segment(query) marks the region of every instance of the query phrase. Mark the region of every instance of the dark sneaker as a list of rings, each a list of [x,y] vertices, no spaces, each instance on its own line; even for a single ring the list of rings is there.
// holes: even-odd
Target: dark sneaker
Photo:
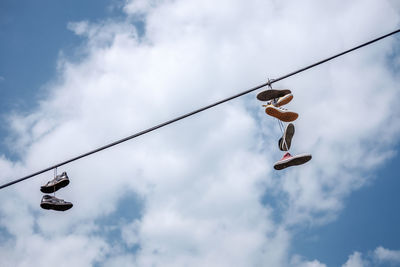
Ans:
[[[73,204],[69,202],[67,202],[61,199],[56,198],[56,197],[48,195],[44,195],[42,198],[40,206],[41,206],[41,208],[49,210],[50,209],[60,211],[65,211],[71,208],[72,208]]]
[[[66,172],[61,173],[63,174],[58,175],[52,180],[48,182],[47,183],[46,185],[42,186],[41,187],[41,192],[46,193],[52,193],[58,190],[63,187],[67,186],[69,183],[69,179]]]
[[[279,170],[292,166],[299,165],[303,164],[311,160],[312,156],[309,154],[303,154],[294,156],[294,157],[289,154],[288,152],[284,154],[283,158],[274,164],[274,169]]]
[[[291,123],[289,123],[286,127],[285,131],[282,137],[279,141],[279,149],[282,151],[287,151],[289,150],[291,146],[291,142],[295,131],[294,125]]]
[[[290,111],[285,108],[280,107],[276,107],[272,102],[271,104],[265,105],[264,106],[266,107],[265,112],[269,115],[274,117],[282,121],[287,122],[291,122],[297,119],[298,118],[298,114],[295,112]]]
[[[260,92],[258,95],[257,93],[257,99],[261,101],[267,101],[278,98],[282,97],[288,94],[291,94],[291,91],[287,89],[278,90],[276,89],[271,89]]]

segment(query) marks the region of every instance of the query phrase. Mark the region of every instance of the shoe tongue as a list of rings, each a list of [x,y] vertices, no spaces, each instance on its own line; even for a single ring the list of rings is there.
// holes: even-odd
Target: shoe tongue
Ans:
[[[284,158],[288,158],[292,157],[290,153],[288,152],[286,152],[283,157]]]

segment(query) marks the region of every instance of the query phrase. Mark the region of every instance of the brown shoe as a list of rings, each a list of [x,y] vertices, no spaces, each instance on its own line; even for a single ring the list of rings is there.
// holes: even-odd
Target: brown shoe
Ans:
[[[276,89],[271,89],[260,92],[258,95],[257,93],[257,99],[261,101],[267,101],[278,98],[282,97],[288,94],[291,94],[291,91],[287,89],[278,90]]]
[[[268,104],[270,105],[266,105],[266,107],[265,112],[269,115],[274,117],[282,121],[287,122],[291,122],[297,119],[298,118],[298,114],[295,112],[293,112],[281,107],[277,107],[272,104]]]

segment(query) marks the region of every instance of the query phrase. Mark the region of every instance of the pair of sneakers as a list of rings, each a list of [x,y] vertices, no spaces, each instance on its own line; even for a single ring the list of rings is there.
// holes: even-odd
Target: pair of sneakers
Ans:
[[[261,101],[268,101],[266,105],[262,106],[266,108],[265,111],[267,114],[285,122],[292,122],[298,118],[298,113],[294,112],[282,107],[282,106],[287,104],[293,99],[293,95],[292,95],[290,90],[286,89],[282,90],[271,89],[262,92],[257,95],[257,99]]]
[[[293,136],[294,136],[295,130],[293,123],[289,123],[286,127],[282,137],[280,139],[278,143],[279,149],[282,151],[286,151],[281,160],[277,161],[274,165],[274,169],[279,170],[281,170],[288,167],[293,166],[305,164],[307,162],[312,158],[311,154],[301,154],[294,156],[293,156],[288,152],[287,152],[290,148]]]
[[[70,202],[68,202],[50,195],[43,195],[42,199],[40,204],[41,208],[49,210],[50,209],[60,211],[64,211],[70,209],[74,205]],[[63,174],[58,175],[53,179],[52,180],[47,182],[43,187],[42,185],[40,191],[47,194],[51,193],[54,193],[60,189],[66,186],[70,183],[68,176],[66,172],[61,173]]]

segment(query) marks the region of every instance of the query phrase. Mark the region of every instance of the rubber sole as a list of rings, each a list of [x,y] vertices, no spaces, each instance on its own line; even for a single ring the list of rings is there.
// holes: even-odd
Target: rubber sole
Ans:
[[[53,186],[42,186],[40,190],[44,193],[51,193],[55,192],[64,187],[68,185],[70,181],[68,180],[70,179],[63,179],[55,185]]]
[[[65,211],[73,207],[73,205],[72,203],[58,204],[42,202],[41,205],[40,203],[41,208],[48,210]]]
[[[282,151],[287,151],[289,150],[291,146],[291,142],[295,132],[295,128],[293,124],[291,123],[289,123],[286,128],[284,134],[284,136],[279,141],[279,149]],[[286,139],[285,140],[285,142],[283,142],[283,138]]]
[[[258,94],[257,95],[257,99],[261,101],[268,101],[277,98],[282,97],[288,94],[291,94],[291,91],[287,89],[278,90],[276,89],[268,89],[270,90],[263,91]]]
[[[297,119],[298,118],[298,114],[294,112],[290,111],[281,110],[271,105],[269,105],[265,110],[265,112],[269,115],[274,117],[282,121],[287,122],[291,122]]]
[[[274,169],[279,170],[280,170],[284,169],[288,167],[300,165],[304,164],[313,158],[312,157],[310,154],[302,154],[293,157],[287,158],[289,159],[281,160],[279,161],[274,164]]]

